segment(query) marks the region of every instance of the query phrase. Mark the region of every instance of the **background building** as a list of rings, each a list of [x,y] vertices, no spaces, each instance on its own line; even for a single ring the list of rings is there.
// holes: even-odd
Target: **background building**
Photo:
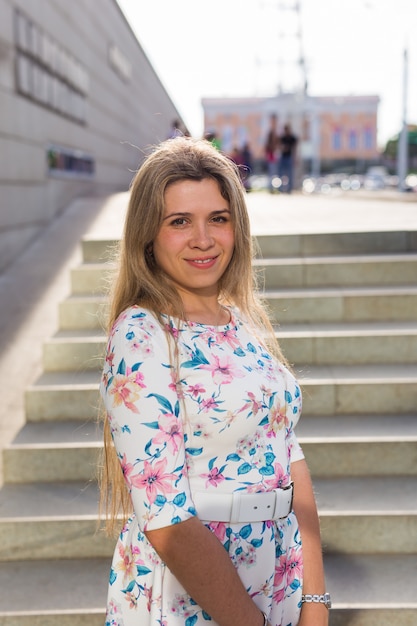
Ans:
[[[173,119],[181,118],[149,62],[115,0],[79,0],[69,3],[64,0],[0,0],[0,270],[19,254],[40,230],[75,197],[123,190],[127,188],[147,146],[167,137]]]
[[[231,154],[235,147],[240,148],[248,142],[255,162],[260,169],[264,159],[264,148],[271,114],[276,114],[280,133],[285,123],[289,122],[299,139],[298,154],[303,173],[317,175],[321,172],[348,170],[359,173],[364,171],[380,157],[377,147],[377,117],[379,96],[312,97],[302,93],[283,93],[273,97],[251,98],[206,98],[202,100],[205,133],[215,133],[219,140],[224,151]]]

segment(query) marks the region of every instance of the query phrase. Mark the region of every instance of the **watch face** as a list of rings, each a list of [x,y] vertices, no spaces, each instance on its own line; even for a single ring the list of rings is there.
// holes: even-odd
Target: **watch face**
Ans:
[[[329,593],[325,593],[324,596],[324,602],[325,606],[329,609],[331,608],[331,598]]]

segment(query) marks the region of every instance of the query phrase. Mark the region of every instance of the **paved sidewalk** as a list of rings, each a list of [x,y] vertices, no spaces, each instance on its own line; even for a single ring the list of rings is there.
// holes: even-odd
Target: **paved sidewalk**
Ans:
[[[86,198],[73,202],[15,262],[0,275],[0,375],[2,382],[2,407],[0,415],[0,448],[8,443],[24,423],[24,389],[35,380],[42,370],[42,347],[44,340],[53,335],[58,328],[58,305],[70,292],[70,269],[81,261],[80,241],[83,236],[112,239],[121,235],[128,192],[99,199]],[[337,196],[273,195],[263,192],[256,192],[246,195],[254,235],[405,230],[417,230],[417,201],[407,195],[393,196],[386,202],[386,196],[368,198],[350,195]]]
[[[314,195],[308,196],[298,193],[277,195],[266,193],[248,194],[247,199],[252,225],[253,235],[274,234],[305,234],[312,233],[417,230],[417,195],[403,194],[379,194],[371,195],[339,194],[335,193],[327,195]]]
[[[316,195],[308,196],[300,193],[286,194],[270,194],[266,192],[247,193],[247,203],[251,221],[253,235],[325,233],[332,232],[353,232],[405,230],[417,230],[417,194],[389,194],[384,193],[371,195],[342,194]],[[122,234],[123,205],[127,203],[128,193],[117,195],[120,212],[114,211],[112,205],[103,210],[90,231],[92,237],[111,237]]]

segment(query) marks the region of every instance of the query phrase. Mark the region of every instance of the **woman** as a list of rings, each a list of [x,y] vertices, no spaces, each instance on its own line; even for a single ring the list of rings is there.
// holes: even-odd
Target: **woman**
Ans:
[[[110,333],[101,389],[106,409],[103,496],[109,502],[110,528],[120,507],[127,519],[119,536],[111,569],[106,624],[122,626],[200,626],[208,622],[222,626],[327,625],[328,612],[321,596],[325,590],[317,512],[308,470],[293,431],[301,406],[300,390],[293,376],[285,366],[267,316],[255,296],[252,271],[252,245],[244,191],[235,165],[206,141],[178,138],[163,142],[143,163],[133,182],[110,313]]]

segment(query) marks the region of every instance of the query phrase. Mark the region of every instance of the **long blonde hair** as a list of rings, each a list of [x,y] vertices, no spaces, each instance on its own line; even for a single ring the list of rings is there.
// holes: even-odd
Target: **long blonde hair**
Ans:
[[[169,185],[182,180],[200,181],[208,178],[217,181],[221,194],[229,203],[234,233],[234,251],[230,263],[219,284],[219,302],[238,308],[251,326],[258,329],[270,349],[280,360],[284,360],[264,306],[258,298],[256,279],[252,265],[254,249],[245,197],[245,192],[236,165],[207,141],[181,137],[161,142],[145,160],[132,181],[130,197],[119,254],[118,269],[111,292],[108,325],[109,332],[119,315],[130,306],[138,304],[153,312],[159,320],[161,311],[181,320],[185,318],[181,298],[169,279],[157,265],[150,251],[163,219],[165,193]],[[126,518],[131,512],[131,502],[111,436],[108,420],[104,418],[104,458],[100,472],[101,510],[105,511],[107,520],[106,527],[109,533],[114,532],[119,514]]]

